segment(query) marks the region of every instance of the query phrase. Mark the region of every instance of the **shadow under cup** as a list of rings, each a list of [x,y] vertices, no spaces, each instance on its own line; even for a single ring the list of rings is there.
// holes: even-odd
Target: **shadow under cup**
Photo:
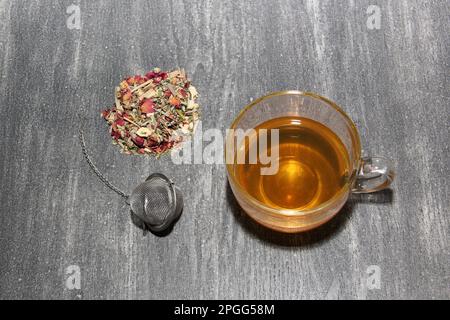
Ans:
[[[361,150],[360,139],[356,127],[350,118],[333,102],[316,94],[297,91],[285,91],[271,94],[256,100],[242,110],[232,124],[228,133],[225,154],[228,179],[232,190],[238,202],[247,214],[259,223],[271,229],[283,232],[293,233],[313,229],[328,221],[343,207],[351,192],[362,193],[380,190],[388,186],[392,180],[394,175],[387,160],[383,158],[361,158]],[[239,129],[245,130],[252,129],[269,120],[283,117],[297,117],[308,118],[324,125],[337,135],[347,150],[349,162],[349,173],[343,186],[331,199],[319,204],[315,207],[303,210],[299,209],[279,209],[268,206],[252,196],[240,185],[235,173],[236,153],[237,148],[229,146],[238,146],[243,142],[235,132]]]

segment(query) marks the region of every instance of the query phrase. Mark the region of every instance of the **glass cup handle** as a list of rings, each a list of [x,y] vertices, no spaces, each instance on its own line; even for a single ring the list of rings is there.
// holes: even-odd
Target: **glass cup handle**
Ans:
[[[352,190],[353,193],[369,193],[378,191],[387,188],[392,182],[395,176],[395,173],[391,164],[389,160],[385,158],[381,157],[364,157],[361,159],[361,163],[360,167],[355,184]]]

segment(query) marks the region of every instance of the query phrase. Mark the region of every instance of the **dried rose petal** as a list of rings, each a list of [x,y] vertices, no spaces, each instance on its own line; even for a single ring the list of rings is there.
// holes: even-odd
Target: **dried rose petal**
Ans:
[[[111,136],[116,140],[118,140],[121,136],[119,131],[113,130],[111,132]]]
[[[158,144],[159,143],[151,138],[147,138],[146,142],[146,146],[150,147],[154,147],[153,146]]]
[[[139,85],[145,82],[146,80],[147,79],[139,75],[137,75],[136,77],[135,75],[135,80],[138,85]]]
[[[134,85],[136,82],[136,78],[134,77],[128,77],[126,80],[129,85]]]
[[[145,75],[146,78],[151,79],[155,78],[156,76],[155,72],[151,71],[149,72]]]
[[[155,105],[152,99],[146,99],[140,107],[140,111],[145,114],[152,113],[155,111],[154,107]]]
[[[141,137],[137,136],[133,138],[132,139],[137,146],[142,147],[144,145],[145,139]]]
[[[115,124],[119,126],[123,126],[125,125],[125,121],[121,118],[120,118],[116,120],[115,123]]]
[[[180,89],[179,92],[182,97],[185,98],[189,95],[187,93],[184,89]]]
[[[162,79],[159,75],[157,78],[156,76],[153,80],[154,83],[157,84],[161,82]]]
[[[108,110],[104,110],[101,112],[101,116],[106,119],[109,115],[110,113],[110,111]]]

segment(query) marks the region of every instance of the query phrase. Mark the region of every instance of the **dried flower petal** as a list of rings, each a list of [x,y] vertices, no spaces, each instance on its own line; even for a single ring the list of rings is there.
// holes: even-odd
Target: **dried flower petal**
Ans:
[[[181,102],[180,101],[177,97],[172,96],[171,98],[170,96],[169,103],[173,106],[179,107],[177,106],[179,106]]]
[[[141,147],[144,145],[145,139],[141,137],[137,136],[133,138],[134,143],[138,146]]]
[[[184,89],[180,89],[179,92],[182,97],[185,98],[189,95],[187,93]]]
[[[120,138],[121,136],[119,132],[120,131],[114,130],[111,131],[111,135],[115,140],[116,138],[116,140]]]
[[[131,92],[129,92],[125,93],[122,97],[122,100],[125,101],[129,101],[131,98],[131,94],[132,96]]]
[[[144,127],[143,127],[137,130],[136,134],[141,137],[146,137],[150,136],[152,132],[153,131],[148,128]]]
[[[188,89],[191,94],[192,98],[195,99],[198,97],[198,93],[195,87],[194,86],[190,86]]]
[[[101,116],[106,119],[109,115],[110,113],[110,111],[108,110],[104,110],[101,112]]]
[[[115,121],[116,125],[120,126],[124,126],[125,125],[125,121],[123,119],[119,118],[116,122]]]
[[[151,79],[155,78],[156,76],[155,72],[151,71],[149,72],[145,75],[146,78]]]
[[[155,111],[154,108],[154,102],[150,99],[148,99],[144,101],[140,108],[141,112],[146,114],[149,113],[153,113]]]

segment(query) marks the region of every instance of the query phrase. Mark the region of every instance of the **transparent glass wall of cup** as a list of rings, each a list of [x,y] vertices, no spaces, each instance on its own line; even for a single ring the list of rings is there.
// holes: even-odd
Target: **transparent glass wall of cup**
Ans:
[[[269,228],[283,232],[293,233],[309,230],[319,226],[332,218],[343,206],[351,193],[367,193],[381,190],[389,186],[394,177],[394,172],[388,160],[381,157],[361,157],[361,151],[360,138],[355,125],[346,113],[333,102],[316,94],[297,91],[285,91],[271,94],[256,100],[242,110],[232,124],[230,129],[248,129],[254,128],[259,124],[271,119],[287,116],[298,116],[312,119],[326,126],[338,135],[347,150],[350,162],[349,172],[346,178],[346,182],[342,188],[334,197],[312,209],[306,210],[279,209],[271,208],[254,198],[240,186],[235,176],[235,165],[227,161],[227,175],[232,190],[238,202],[248,215],[261,224]],[[239,148],[225,148],[225,158],[237,160],[235,152]],[[239,146],[242,142],[237,140],[230,130],[227,138],[228,144],[230,139],[234,139],[234,146]]]

